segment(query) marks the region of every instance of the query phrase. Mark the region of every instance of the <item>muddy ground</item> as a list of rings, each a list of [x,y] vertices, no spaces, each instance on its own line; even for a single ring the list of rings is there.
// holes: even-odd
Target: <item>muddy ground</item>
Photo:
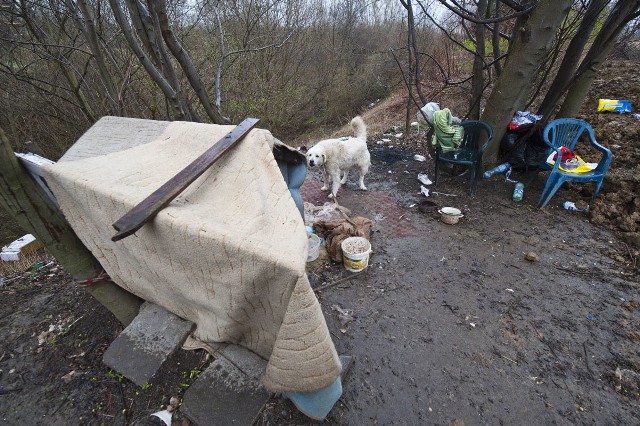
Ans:
[[[350,274],[340,264],[319,260],[308,266],[313,286],[336,284],[317,292],[338,353],[352,355],[356,361],[345,382],[343,396],[323,424],[451,424],[640,424],[640,311],[637,234],[638,230],[640,122],[629,115],[595,114],[597,98],[625,98],[640,106],[637,63],[616,62],[608,66],[583,109],[583,117],[593,123],[599,140],[616,154],[607,180],[589,215],[562,209],[558,204],[565,200],[589,203],[592,184],[564,186],[544,210],[535,208],[547,175],[521,172],[514,177],[525,182],[524,200],[515,204],[511,199],[513,184],[498,176],[479,182],[477,197],[469,197],[468,175],[442,173],[430,199],[437,207],[455,206],[465,214],[456,225],[442,224],[435,209],[423,212],[418,209],[422,197],[417,174],[426,171],[433,180],[433,163],[414,160],[414,154],[426,154],[423,136],[416,134],[378,144],[383,137],[374,132],[369,140],[373,166],[366,180],[369,192],[357,191],[354,178],[342,189],[338,200],[354,214],[374,220],[370,266],[364,273]],[[8,425],[134,424],[167,404],[169,396],[179,397],[209,361],[204,353],[179,351],[150,387],[139,388],[102,364],[102,354],[121,329],[119,323],[49,258],[26,270],[4,274],[0,286],[0,417]],[[318,424],[300,414],[289,402],[274,396],[255,422],[259,425]],[[302,188],[305,200],[319,205],[327,201],[320,189],[319,174],[313,170]],[[338,308],[352,311],[353,319],[345,324],[338,319]],[[189,424],[178,412],[175,424]],[[379,123],[373,115],[365,114],[365,121]],[[525,259],[528,252],[535,252],[534,261]]]

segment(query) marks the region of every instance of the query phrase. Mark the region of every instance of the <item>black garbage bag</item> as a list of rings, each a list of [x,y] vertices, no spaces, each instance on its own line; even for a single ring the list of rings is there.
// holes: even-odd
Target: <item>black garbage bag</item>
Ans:
[[[547,159],[548,147],[544,142],[542,138],[542,128],[538,128],[527,138],[526,136],[534,125],[521,126],[516,130],[507,130],[501,142],[500,149],[500,157],[503,162],[509,162],[514,170],[524,170],[535,169]]]

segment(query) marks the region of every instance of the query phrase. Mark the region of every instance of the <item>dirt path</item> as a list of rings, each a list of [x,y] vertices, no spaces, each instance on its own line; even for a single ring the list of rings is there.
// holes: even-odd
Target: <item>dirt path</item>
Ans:
[[[632,259],[617,260],[627,248],[612,235],[591,225],[583,213],[568,212],[555,205],[542,211],[535,208],[543,182],[541,177],[527,185],[523,202],[517,205],[509,199],[514,185],[497,178],[480,183],[477,198],[469,199],[466,178],[442,177],[437,189],[458,197],[433,196],[438,206],[451,205],[463,210],[465,217],[456,226],[442,223],[435,212],[425,214],[410,206],[422,200],[416,173],[424,170],[424,163],[415,162],[409,153],[387,148],[373,148],[375,182],[369,182],[370,193],[345,190],[340,201],[359,215],[379,218],[372,239],[374,252],[368,272],[322,292],[320,298],[339,353],[354,355],[357,361],[346,383],[343,404],[331,412],[330,424],[446,424],[457,418],[468,424],[525,424],[536,418],[536,423],[633,424],[640,422],[639,407],[640,361],[637,329],[640,324],[637,275],[633,276]],[[279,404],[264,418],[293,424],[311,423]],[[338,281],[349,274],[333,267],[315,272],[321,282]],[[399,216],[380,215],[386,207],[377,192],[393,197],[402,212]],[[334,305],[353,311],[354,319],[343,334]],[[525,260],[525,253],[533,251],[540,257],[536,262]],[[574,195],[563,188],[555,200]]]

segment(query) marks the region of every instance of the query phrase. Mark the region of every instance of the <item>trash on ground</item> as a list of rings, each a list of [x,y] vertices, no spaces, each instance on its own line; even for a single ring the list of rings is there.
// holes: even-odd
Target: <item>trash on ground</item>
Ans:
[[[18,261],[21,256],[31,253],[40,249],[43,247],[42,243],[31,234],[27,234],[22,237],[14,241],[7,246],[3,246],[0,256],[1,261]]]
[[[618,112],[620,113],[631,112],[632,106],[631,102],[627,100],[600,99],[599,99],[598,102],[597,112]]]
[[[311,262],[315,261],[318,257],[321,244],[321,238],[313,233],[307,233],[308,243],[308,249],[307,262]]]
[[[427,197],[431,196],[430,195],[430,190],[424,186],[422,184],[421,186],[421,194]]]
[[[565,201],[561,203],[561,206],[566,210],[570,211],[583,212],[588,213],[589,211],[589,205],[585,208],[581,208],[577,207],[575,203],[570,201]]]
[[[483,173],[483,179],[487,179],[498,173],[502,173],[506,172],[511,169],[511,167],[510,163],[506,162],[488,170]]]
[[[459,219],[464,216],[460,210],[456,208],[452,207],[444,207],[437,211],[441,214],[441,220],[445,223],[450,224],[454,224],[458,223]]]
[[[168,426],[172,426],[172,413],[167,410],[163,410],[151,414],[150,416],[152,416],[156,417],[162,421],[162,422]]]
[[[338,318],[342,327],[346,326],[348,323],[354,320],[353,313],[354,313],[353,309],[346,309],[337,304],[333,304],[331,308],[332,308],[333,311],[337,311],[338,313]]]
[[[342,262],[342,252],[341,243],[349,237],[356,236],[364,237],[368,240],[370,237],[373,221],[364,217],[357,216],[352,218],[327,221],[320,221],[315,223],[314,227],[318,235],[325,239],[325,245],[331,259],[337,262]]]
[[[372,252],[370,243],[367,238],[361,237],[350,237],[342,241],[341,246],[343,257],[343,264],[348,271],[353,272],[359,272],[365,269],[368,265],[370,252]]]
[[[524,184],[521,182],[517,182],[514,188],[513,195],[512,197],[514,202],[517,202],[522,201],[523,197],[524,189]]]
[[[419,154],[415,154],[414,157],[415,160],[422,162],[426,161],[426,157]]]
[[[532,251],[530,251],[525,254],[525,259],[531,262],[535,262],[539,261],[539,255],[536,253]]]
[[[334,203],[326,202],[321,206],[316,206],[308,202],[304,202],[304,207],[305,225],[311,225],[319,221],[329,221],[344,218],[343,214],[348,216],[351,213],[349,209]]]
[[[426,173],[419,173],[417,177],[418,180],[425,185],[430,185],[434,182],[431,181]]]

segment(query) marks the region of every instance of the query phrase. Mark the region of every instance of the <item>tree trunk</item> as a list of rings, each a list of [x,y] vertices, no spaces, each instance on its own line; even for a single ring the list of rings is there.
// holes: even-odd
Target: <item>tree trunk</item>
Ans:
[[[536,114],[544,116],[546,120],[555,108],[559,100],[566,91],[569,84],[579,63],[580,58],[588,41],[599,16],[610,0],[592,0],[589,4],[588,8],[575,34],[572,38],[567,48],[561,64],[554,80],[547,92]]]
[[[531,86],[540,67],[553,44],[554,36],[561,23],[571,7],[572,0],[542,0],[530,16],[515,32],[515,39],[501,76],[497,81],[488,99],[481,119],[491,124],[494,130],[494,142],[485,154],[483,161],[485,165],[494,164],[497,159],[500,142],[505,133],[508,124],[517,110],[522,108],[526,102]]]
[[[13,216],[21,227],[36,236],[43,244],[49,253],[78,281],[83,281],[96,276],[102,271],[101,265],[78,238],[70,226],[42,195],[36,184],[20,165],[3,130],[0,128],[0,205]],[[142,300],[110,281],[96,281],[86,290],[116,316],[123,325],[128,325],[138,313]]]
[[[485,28],[484,23],[475,23],[475,50],[473,67],[472,86],[472,96],[470,100],[469,117],[471,119],[477,120],[480,116],[481,100],[484,89],[484,82],[485,54]],[[488,7],[487,0],[479,0],[477,4],[477,13],[479,19],[486,19],[487,7]]]
[[[581,63],[570,86],[566,97],[557,115],[557,118],[568,117],[574,117],[579,111],[585,99],[592,82],[602,62],[606,59],[618,36],[629,21],[637,16],[640,5],[640,0],[619,0],[609,14],[596,38]]]

